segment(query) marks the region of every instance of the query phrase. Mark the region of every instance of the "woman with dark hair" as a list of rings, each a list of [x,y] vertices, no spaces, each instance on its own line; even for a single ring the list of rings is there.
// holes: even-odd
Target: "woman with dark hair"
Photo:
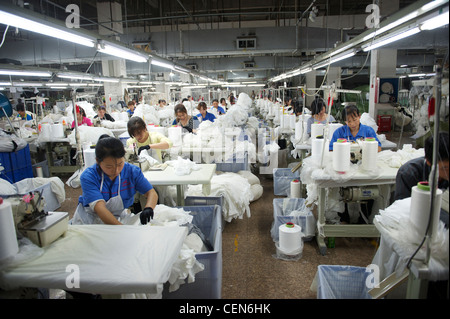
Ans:
[[[193,117],[187,114],[187,110],[183,104],[177,104],[174,109],[175,114],[176,118],[173,122],[172,125],[182,126],[181,127],[186,130],[190,133],[194,132],[195,133],[199,125],[199,121],[198,121],[197,117]]]
[[[326,112],[326,105],[325,101],[321,98],[317,96],[316,96],[315,100],[311,103],[311,117],[308,119],[307,124],[307,133],[310,137],[311,135],[311,126],[313,123],[317,123],[326,124],[328,116],[325,112]],[[330,114],[328,123],[329,122],[334,122],[335,118]]]
[[[344,108],[345,120],[346,125],[342,126],[335,130],[329,144],[329,150],[333,152],[333,143],[341,138],[345,139],[350,142],[355,142],[358,140],[364,140],[367,138],[374,138],[378,143],[378,152],[382,151],[381,150],[381,143],[379,140],[375,131],[372,127],[360,123],[361,116],[358,109],[355,105],[349,105]]]
[[[91,120],[88,118],[87,117],[85,112],[83,108],[76,105],[76,110],[77,122],[78,126],[85,125],[89,126],[93,126]],[[72,124],[72,130],[75,126],[75,121],[73,121]]]
[[[197,108],[199,110],[200,114],[197,115],[197,118],[202,122],[208,120],[212,122],[216,119],[215,115],[211,113],[207,112],[207,106],[205,102],[199,102]]]
[[[127,124],[128,134],[129,132],[130,137],[127,141],[127,147],[135,143],[137,144],[138,150],[138,156],[142,150],[149,150],[151,149],[155,151],[155,156],[157,160],[162,163],[162,159],[161,150],[165,150],[170,148],[173,146],[173,142],[169,138],[158,132],[149,132],[146,124],[142,118],[135,116],[130,119]]]
[[[133,205],[136,191],[142,194],[146,197],[146,202],[144,210],[140,214],[140,219],[142,224],[148,223],[153,216],[153,210],[157,204],[158,196],[150,182],[146,179],[138,166],[125,162],[125,150],[122,142],[118,139],[104,134],[99,139],[95,148],[96,164],[89,167],[81,174],[80,179],[81,187],[83,192],[79,199],[79,204],[72,220],[72,224],[110,224],[121,225],[120,218],[126,216],[125,209]]]

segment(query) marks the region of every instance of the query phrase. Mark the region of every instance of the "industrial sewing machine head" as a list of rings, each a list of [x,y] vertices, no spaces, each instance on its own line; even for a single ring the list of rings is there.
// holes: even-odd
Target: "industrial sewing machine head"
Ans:
[[[68,227],[69,216],[67,212],[48,212],[44,211],[45,203],[41,192],[30,192],[19,199],[13,207],[13,214],[14,222],[17,228],[17,232],[24,236],[29,238],[34,244],[43,247],[48,245],[65,233]]]
[[[360,144],[356,142],[352,142],[350,149],[350,157],[351,155],[350,161],[354,164],[358,163],[358,161],[362,160],[362,150]]]
[[[93,121],[93,126],[96,127],[101,127],[101,120],[98,116],[97,118],[94,118]]]

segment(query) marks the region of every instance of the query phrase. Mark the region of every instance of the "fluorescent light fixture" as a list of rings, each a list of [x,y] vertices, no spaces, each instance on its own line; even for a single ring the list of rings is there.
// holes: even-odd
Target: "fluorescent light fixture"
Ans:
[[[90,83],[86,85],[90,86],[88,87],[96,87],[103,86],[103,84],[97,83]]]
[[[25,87],[41,87],[43,86],[42,83],[38,82],[13,82],[12,86]]]
[[[316,70],[320,68],[324,67],[330,64],[346,59],[355,55],[356,54],[356,50],[352,50],[349,52],[345,52],[339,55],[333,57],[322,62],[316,63],[318,64],[313,65],[312,69]],[[309,69],[308,73],[310,71]]]
[[[120,79],[114,78],[97,77],[94,77],[93,80],[96,81],[102,82],[117,83],[121,80]]]
[[[418,74],[409,74],[408,77],[422,77],[427,75],[424,73],[420,73]]]
[[[381,47],[399,40],[413,35],[418,33],[420,31],[419,27],[416,27],[404,32],[399,33],[396,35],[383,40],[377,41],[374,43],[365,47],[363,47],[363,51],[367,52],[368,51]]]
[[[263,87],[266,85],[264,84],[249,84],[246,86],[251,87]]]
[[[11,84],[11,82],[0,82],[0,86],[10,86]]]
[[[181,73],[185,74],[189,74],[190,73],[189,70],[186,69],[178,66],[176,65],[175,64],[174,69],[175,71]]]
[[[0,10],[0,23],[14,27],[42,34],[48,36],[71,42],[89,47],[94,47],[95,45],[94,40],[69,32],[34,21],[23,17]]]
[[[420,26],[420,30],[430,30],[450,24],[449,23],[449,11],[448,11],[444,13],[427,20],[422,24]]]
[[[312,67],[307,67],[301,70],[301,74],[305,74],[312,71],[313,70]]]
[[[101,40],[99,40],[97,44],[97,50],[100,52],[110,55],[129,60],[141,63],[147,62],[148,58],[145,55],[135,52],[132,50],[126,48],[122,48],[105,42]]]
[[[92,76],[87,74],[61,73],[57,73],[57,77],[61,78],[79,80],[92,80],[93,78]]]
[[[206,86],[204,85],[202,86],[184,86],[184,88],[189,89],[197,89],[206,88]]]
[[[0,71],[0,75],[4,75],[21,76],[27,76],[46,77],[51,77],[52,75],[52,73],[51,72],[43,71],[37,71],[17,70],[13,70],[3,69],[1,70]]]
[[[151,59],[151,64],[165,68],[167,68],[173,70],[174,70],[174,65],[169,63],[170,62],[164,62],[153,59]]]
[[[68,83],[60,82],[47,82],[49,83],[45,83],[45,86],[52,87],[62,86],[66,86],[70,85]]]
[[[222,87],[245,87],[248,85],[240,84],[230,84],[232,83],[228,84],[222,85]]]

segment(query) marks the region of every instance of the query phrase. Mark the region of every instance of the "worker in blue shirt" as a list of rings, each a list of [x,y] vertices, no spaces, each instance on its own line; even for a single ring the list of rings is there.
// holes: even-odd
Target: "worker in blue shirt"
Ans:
[[[133,101],[129,101],[127,104],[127,105],[129,109],[127,111],[129,117],[132,117],[134,113],[135,109],[135,102]]]
[[[346,117],[345,125],[337,129],[334,133],[331,139],[329,146],[329,150],[333,152],[333,143],[337,141],[340,137],[348,140],[346,141],[355,141],[359,139],[371,138],[375,138],[378,143],[378,152],[382,151],[381,150],[381,143],[377,137],[376,133],[372,127],[365,125],[360,123],[361,116],[358,109],[355,105],[349,105],[344,108],[344,113]]]
[[[19,114],[18,113],[17,117],[23,120],[25,120],[29,121],[33,119],[31,115],[26,113],[24,104],[23,103],[19,103],[18,105],[17,103],[16,109]]]
[[[219,105],[219,101],[216,99],[215,98],[212,102],[212,106],[210,110],[214,115],[219,116],[217,115],[222,115],[226,113],[224,109],[220,106]]]
[[[202,121],[201,122],[208,120],[212,122],[216,119],[215,115],[211,113],[207,112],[207,106],[205,102],[199,102],[197,108],[199,110],[200,114],[197,115],[198,119]]]
[[[136,192],[138,192],[146,197],[146,202],[145,207],[140,214],[140,218],[141,224],[147,224],[153,216],[153,212],[158,200],[158,196],[155,190],[148,180],[146,179],[138,166],[125,162],[125,150],[122,142],[118,139],[104,134],[99,139],[96,145],[95,154],[97,163],[89,167],[81,174],[80,179],[81,187],[83,192],[79,199],[79,203],[71,223],[74,224],[106,224],[121,225],[120,218],[126,217],[126,209],[133,205]]]

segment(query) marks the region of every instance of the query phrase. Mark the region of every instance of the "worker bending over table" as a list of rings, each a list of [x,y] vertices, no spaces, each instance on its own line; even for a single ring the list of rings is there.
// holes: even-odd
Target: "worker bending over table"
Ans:
[[[160,133],[156,132],[149,132],[146,124],[142,118],[138,117],[131,117],[127,124],[127,127],[130,137],[127,141],[127,146],[133,145],[135,142],[138,149],[138,156],[142,150],[154,150],[156,154],[157,160],[162,163],[162,159],[161,150],[169,149],[173,146],[173,142],[167,137]]]
[[[138,166],[125,162],[125,150],[122,142],[118,139],[104,134],[99,139],[96,145],[95,154],[97,163],[84,170],[80,177],[81,188],[83,193],[79,198],[79,203],[71,223],[74,224],[111,224],[120,225],[119,217],[124,217],[125,209],[133,205],[135,195],[136,191],[146,196],[146,202],[144,210],[140,213],[140,219],[142,224],[147,224],[153,216],[153,210],[157,204],[158,196],[150,182],[146,179]]]
[[[208,120],[212,122],[216,119],[216,116],[213,114],[207,111],[207,106],[205,102],[199,102],[197,108],[199,110],[200,114],[197,115],[197,118],[202,122]]]
[[[358,109],[355,105],[349,105],[345,107],[344,112],[346,118],[345,123],[347,124],[335,130],[329,144],[329,150],[333,152],[333,143],[337,141],[338,139],[343,138],[350,142],[351,141],[355,142],[360,139],[364,140],[366,138],[375,138],[378,143],[378,152],[382,151],[381,150],[381,143],[377,137],[377,135],[373,128],[369,126],[360,123],[361,116]]]
[[[321,98],[317,96],[316,96],[315,100],[311,103],[311,111],[312,115],[309,119],[308,117],[307,126],[307,133],[311,138],[311,125],[316,122],[323,124],[327,124],[328,114],[326,114],[326,106],[325,101]],[[335,118],[330,114],[328,122],[334,122]]]
[[[187,114],[187,112],[186,107],[182,104],[177,104],[174,109],[174,111],[176,118],[171,125],[175,125],[180,126],[185,130],[190,133],[196,133],[197,130],[199,125],[199,121],[197,117],[194,117]]]
[[[18,113],[17,118],[21,118],[19,119],[24,120],[28,121],[33,120],[33,119],[32,115],[28,114],[25,109],[25,105],[23,103],[19,103],[18,105],[17,103],[16,109]]]
[[[89,126],[93,126],[91,120],[87,117],[85,112],[84,109],[76,105],[76,110],[77,122],[78,126],[85,125]],[[73,129],[75,126],[75,121],[73,121],[72,124],[71,128]]]
[[[397,172],[396,179],[394,199],[396,200],[411,197],[412,187],[423,181],[429,181],[429,176],[431,172],[431,167],[433,160],[433,135],[427,138],[424,145],[425,156],[416,158],[409,161],[402,165]],[[438,138],[437,166],[438,172],[438,188],[444,191],[449,187],[449,132],[440,132]],[[441,221],[442,219],[447,226],[448,224],[448,213],[446,219],[441,213]]]

